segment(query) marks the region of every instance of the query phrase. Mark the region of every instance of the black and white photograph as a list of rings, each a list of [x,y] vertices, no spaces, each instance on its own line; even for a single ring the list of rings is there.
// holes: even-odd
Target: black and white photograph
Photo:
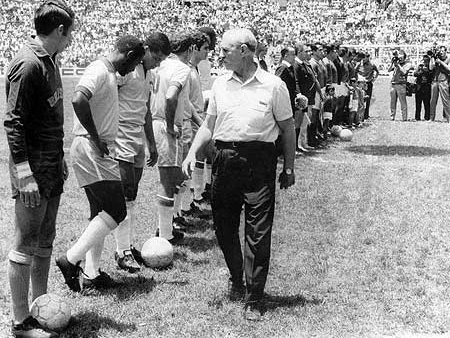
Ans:
[[[0,307],[0,338],[450,338],[450,0],[0,0]]]

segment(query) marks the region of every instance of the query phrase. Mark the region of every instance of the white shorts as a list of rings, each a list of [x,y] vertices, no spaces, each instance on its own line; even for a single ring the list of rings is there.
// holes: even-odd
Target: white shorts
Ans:
[[[332,120],[333,116],[332,112],[323,112],[323,120]]]
[[[157,165],[161,167],[181,167],[183,159],[183,142],[182,137],[176,138],[168,134],[166,130],[166,122],[163,120],[156,119],[158,120],[153,120],[153,128],[156,145],[158,153],[158,160]]]
[[[145,134],[143,126],[119,126],[118,133],[116,140],[116,159],[131,163],[133,163],[135,168],[143,168],[145,165]]]
[[[115,144],[108,145],[109,155],[100,156],[97,148],[89,137],[76,136],[72,143],[70,151],[74,172],[80,187],[83,187],[99,181],[105,181],[109,180],[116,181],[121,181],[120,171],[118,162],[115,158]]]
[[[334,85],[335,89],[335,93],[336,97],[347,96],[349,95],[349,91],[347,87],[344,83],[339,84],[341,85],[335,84]]]

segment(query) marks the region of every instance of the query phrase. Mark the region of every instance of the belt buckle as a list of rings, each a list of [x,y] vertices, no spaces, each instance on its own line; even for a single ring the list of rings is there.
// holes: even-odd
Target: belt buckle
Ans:
[[[236,149],[238,146],[237,142],[233,141],[231,143],[231,147],[234,149]]]

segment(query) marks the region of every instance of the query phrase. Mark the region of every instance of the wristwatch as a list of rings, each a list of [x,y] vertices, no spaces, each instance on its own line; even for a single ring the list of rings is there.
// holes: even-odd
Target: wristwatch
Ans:
[[[288,169],[284,169],[285,174],[290,175],[294,174],[293,173],[293,170],[290,168],[286,168]]]

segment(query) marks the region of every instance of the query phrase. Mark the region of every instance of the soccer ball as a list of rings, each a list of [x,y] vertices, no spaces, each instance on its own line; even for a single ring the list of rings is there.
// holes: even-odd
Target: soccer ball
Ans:
[[[30,312],[33,317],[43,326],[51,330],[55,330],[57,331],[62,330],[67,327],[71,316],[71,310],[67,302],[61,297],[57,295],[53,294],[47,293],[36,298],[31,305]]]
[[[146,266],[153,268],[164,268],[171,264],[173,260],[174,251],[171,243],[167,240],[161,237],[153,237],[146,241],[142,247],[141,254]]]
[[[331,127],[331,134],[334,136],[338,137],[340,133],[343,129],[342,127],[338,125],[335,125]]]
[[[353,136],[353,134],[351,130],[347,129],[342,129],[340,133],[339,134],[339,138],[344,141],[351,141]]]

